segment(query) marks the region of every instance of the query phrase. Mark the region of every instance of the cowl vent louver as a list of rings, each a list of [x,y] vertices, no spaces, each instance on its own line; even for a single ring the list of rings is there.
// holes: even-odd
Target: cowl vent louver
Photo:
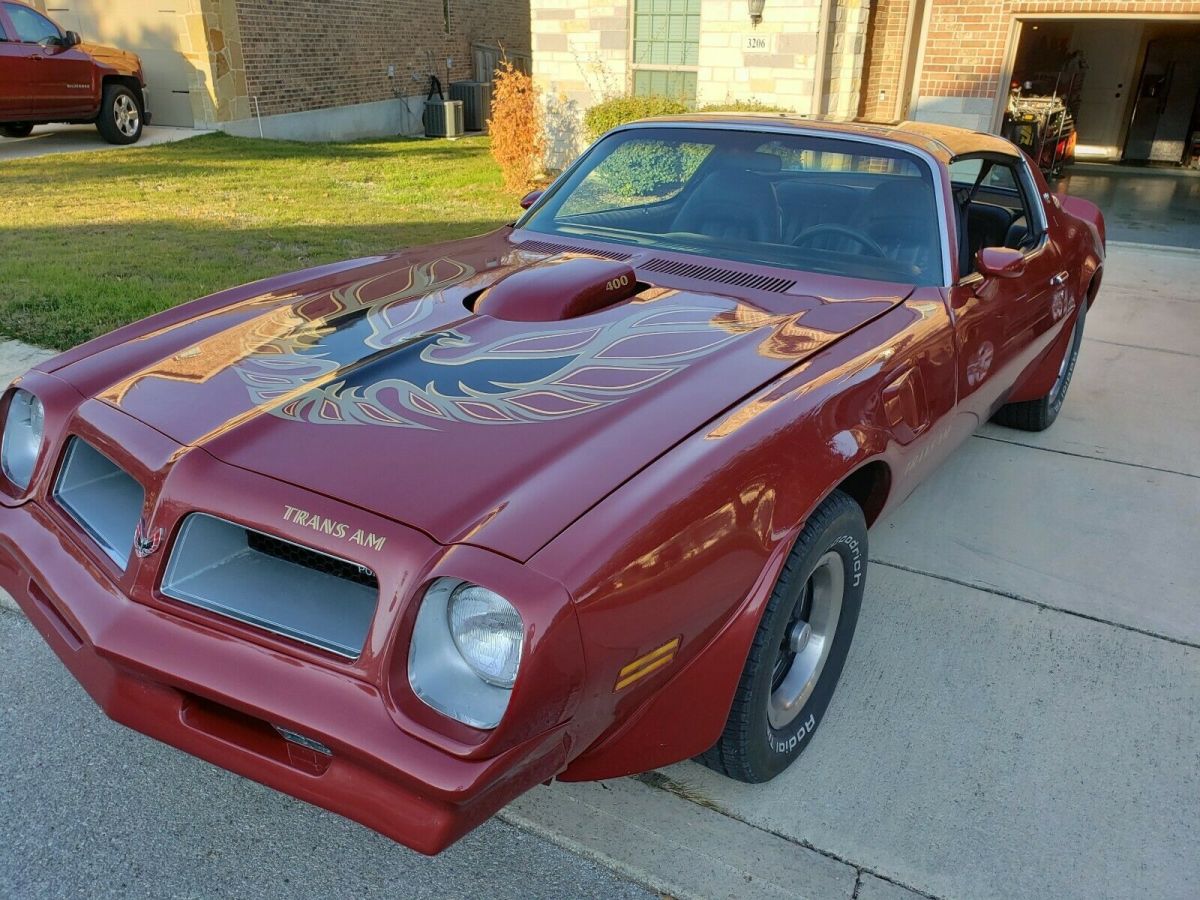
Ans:
[[[795,280],[731,270],[713,266],[703,266],[691,263],[660,258],[654,258],[637,267],[642,270],[726,284],[734,286],[772,292],[785,293],[795,285]]]
[[[569,246],[540,240],[530,240],[514,246],[523,251],[537,253],[543,253],[552,255],[562,253],[576,253],[619,261],[625,261],[631,259],[631,254],[619,251]]]

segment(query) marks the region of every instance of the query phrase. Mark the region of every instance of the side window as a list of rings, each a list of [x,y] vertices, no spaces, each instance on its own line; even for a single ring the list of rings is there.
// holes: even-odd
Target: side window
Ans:
[[[5,3],[5,10],[8,14],[16,33],[16,38],[20,41],[30,43],[39,43],[49,38],[60,38],[62,34],[56,25],[48,19],[30,8],[13,4]]]
[[[1038,246],[1042,234],[1041,219],[1029,206],[1029,188],[1022,177],[1021,162],[979,158],[953,160],[949,167],[955,202],[960,253],[959,270],[963,277],[976,273],[976,254],[987,247],[1004,247],[1029,252]]]

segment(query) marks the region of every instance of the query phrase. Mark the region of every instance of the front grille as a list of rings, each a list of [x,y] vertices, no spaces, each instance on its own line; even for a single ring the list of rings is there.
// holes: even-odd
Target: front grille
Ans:
[[[53,493],[54,501],[82,528],[86,531],[109,558],[122,568],[127,566],[137,527],[145,500],[144,489],[134,478],[89,444],[78,438],[71,438]]]
[[[379,589],[376,575],[365,567],[336,558],[268,535],[257,531],[247,531],[247,541],[250,549],[311,570],[335,576],[375,590]]]
[[[193,512],[185,520],[171,554],[162,586],[163,595],[349,658],[359,657],[378,603],[378,577],[366,567],[206,514]]]

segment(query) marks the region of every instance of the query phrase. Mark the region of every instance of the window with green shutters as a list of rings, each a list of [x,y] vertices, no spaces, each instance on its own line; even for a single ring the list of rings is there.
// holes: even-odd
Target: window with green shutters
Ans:
[[[679,99],[689,103],[695,103],[700,26],[700,0],[633,0],[633,94],[640,96],[660,95]]]

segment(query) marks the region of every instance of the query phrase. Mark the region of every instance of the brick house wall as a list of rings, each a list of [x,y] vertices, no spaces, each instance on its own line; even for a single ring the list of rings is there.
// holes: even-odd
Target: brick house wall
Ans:
[[[528,0],[449,0],[449,30],[441,0],[236,0],[247,91],[257,99],[263,117],[386,100],[405,95],[425,95],[432,71],[448,89],[446,59],[453,59],[449,81],[473,78],[471,43],[499,45],[514,53],[529,54],[530,24]],[[388,75],[388,66],[394,66],[394,78]]]
[[[913,0],[876,0],[869,25],[861,94],[860,116],[871,120],[884,121],[893,118],[897,105],[897,94],[904,88],[902,67],[908,34],[908,26]]]

